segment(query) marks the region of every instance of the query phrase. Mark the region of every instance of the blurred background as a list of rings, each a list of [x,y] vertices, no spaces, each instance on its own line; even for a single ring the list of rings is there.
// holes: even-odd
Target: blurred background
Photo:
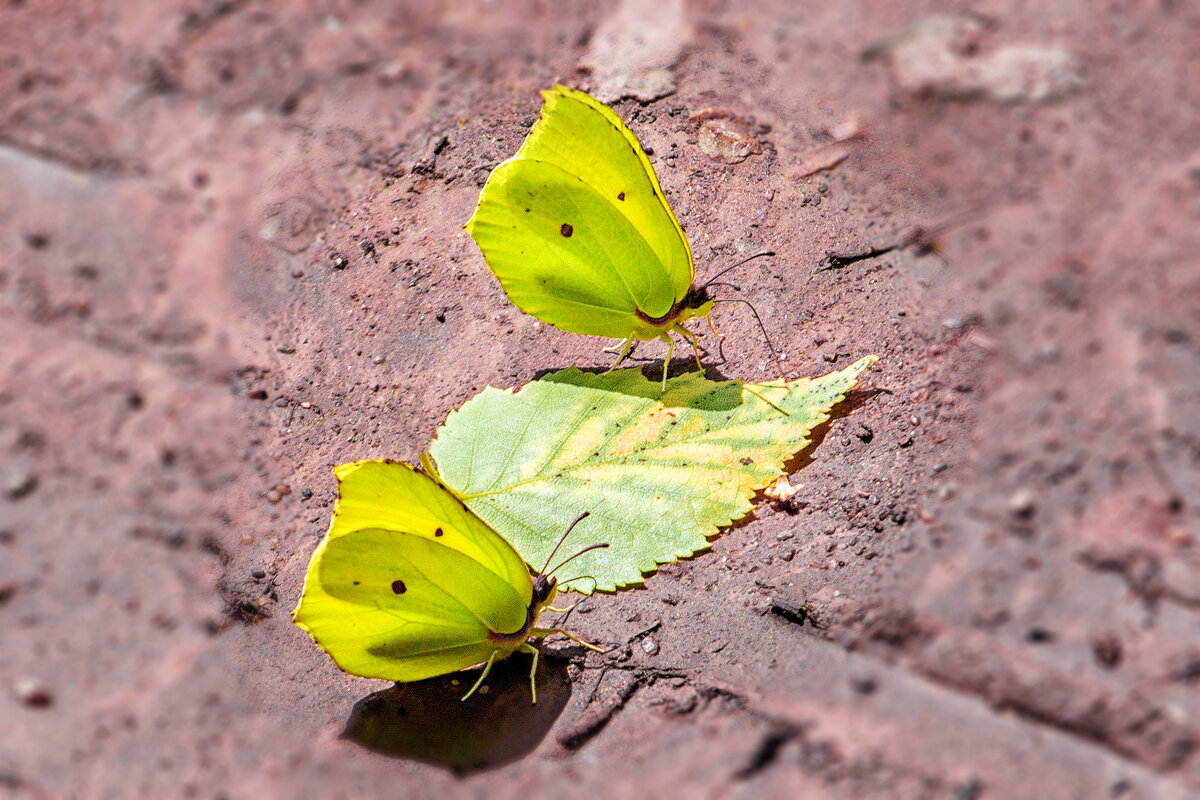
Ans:
[[[1181,2],[938,3],[504,2],[4,2],[0,7],[0,594],[0,787],[13,797],[544,796],[570,790],[628,795],[887,797],[1188,797],[1200,792],[1200,503],[1200,8]],[[415,461],[447,414],[488,385],[515,387],[560,366],[607,367],[602,341],[556,332],[511,307],[462,228],[491,169],[518,149],[554,81],[587,90],[614,107],[644,142],[705,277],[753,247],[778,253],[738,276],[738,295],[755,303],[792,377],[823,374],[873,352],[882,358],[795,465],[789,504],[765,504],[693,560],[664,566],[639,589],[587,599],[572,629],[613,649],[605,656],[548,644],[539,706],[528,706],[525,656],[515,657],[476,705],[457,703],[450,678],[399,688],[343,675],[289,618],[336,497],[332,465],[375,456]],[[775,369],[753,321],[729,306],[717,313],[726,344],[701,339],[717,376],[768,380]],[[638,353],[650,365],[663,357],[655,342]]]

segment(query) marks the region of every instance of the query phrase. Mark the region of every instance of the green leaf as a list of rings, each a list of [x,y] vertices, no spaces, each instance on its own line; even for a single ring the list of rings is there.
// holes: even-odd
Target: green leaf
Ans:
[[[594,542],[608,542],[611,547],[582,555],[559,575],[560,582],[585,591],[612,591],[638,582],[659,564],[691,556],[708,546],[710,537],[751,510],[753,495],[783,473],[785,462],[806,446],[810,431],[822,422],[876,357],[868,355],[845,369],[820,378],[744,386],[739,381],[712,382],[693,372],[668,380],[666,393],[633,368],[595,376],[572,368],[548,375],[516,392],[489,387],[447,418],[429,449],[440,478],[470,509],[507,538],[535,570],[542,567],[561,534],[579,513],[589,511],[555,558],[559,560]]]

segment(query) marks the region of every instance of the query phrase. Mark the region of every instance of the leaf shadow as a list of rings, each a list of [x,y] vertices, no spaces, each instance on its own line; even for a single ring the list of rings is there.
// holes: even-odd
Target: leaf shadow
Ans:
[[[815,454],[830,431],[833,422],[846,418],[880,394],[890,393],[885,389],[878,388],[864,389],[856,388],[847,393],[844,400],[834,405],[825,421],[813,428],[808,434],[808,443],[797,453],[784,463],[784,475],[792,475],[809,466],[815,459]]]
[[[351,710],[341,737],[376,753],[395,758],[414,759],[445,768],[457,775],[467,775],[503,766],[529,754],[537,747],[561,714],[571,696],[572,688],[566,661],[543,651],[536,671],[537,703],[531,703],[528,658],[516,656],[494,664],[486,682],[466,702],[461,699],[477,678],[479,668],[409,683],[400,683],[360,699]]]

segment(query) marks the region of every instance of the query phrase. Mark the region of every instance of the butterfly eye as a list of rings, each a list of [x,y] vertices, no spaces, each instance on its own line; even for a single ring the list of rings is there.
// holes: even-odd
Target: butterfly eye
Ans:
[[[552,594],[557,582],[556,578],[543,575],[538,575],[533,582],[532,599],[531,606],[537,606],[544,602]]]

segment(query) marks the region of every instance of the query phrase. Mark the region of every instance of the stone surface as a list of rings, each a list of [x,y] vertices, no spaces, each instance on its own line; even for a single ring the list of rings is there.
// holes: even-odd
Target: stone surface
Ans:
[[[334,502],[333,464],[373,456],[415,461],[447,414],[487,385],[516,386],[559,366],[607,367],[604,342],[559,332],[511,308],[463,229],[490,168],[517,150],[553,81],[597,89],[596,54],[647,35],[627,6],[521,4],[106,3],[7,3],[0,16],[0,427],[0,685],[0,786],[19,797],[282,796],[541,797],[549,794],[884,797],[1188,797],[1200,793],[1200,628],[1200,267],[1200,197],[1194,7],[1172,2],[1137,9],[992,3],[967,61],[1030,42],[1067,52],[1088,74],[1048,104],[977,91],[971,103],[899,88],[889,64],[859,58],[927,17],[916,4],[659,5],[675,17],[668,59],[635,63],[662,86],[614,106],[645,143],[705,278],[752,249],[774,249],[733,280],[756,308],[792,376],[823,373],[871,352],[882,360],[794,466],[788,504],[765,503],[695,560],[663,566],[640,590],[590,598],[571,620],[582,637],[615,648],[605,656],[550,643],[544,660],[546,704],[528,708],[525,657],[499,670],[462,730],[461,774],[392,752],[398,713],[454,694],[459,675],[400,689],[343,675],[288,618]],[[715,312],[724,348],[697,325],[711,372],[754,381],[776,372],[753,318],[733,303]],[[753,150],[735,164],[711,160],[699,148],[696,114],[718,107],[752,123]],[[492,772],[477,772],[479,753],[505,753]],[[653,342],[636,355],[655,367],[663,351]],[[848,119],[860,135],[831,136]]]

